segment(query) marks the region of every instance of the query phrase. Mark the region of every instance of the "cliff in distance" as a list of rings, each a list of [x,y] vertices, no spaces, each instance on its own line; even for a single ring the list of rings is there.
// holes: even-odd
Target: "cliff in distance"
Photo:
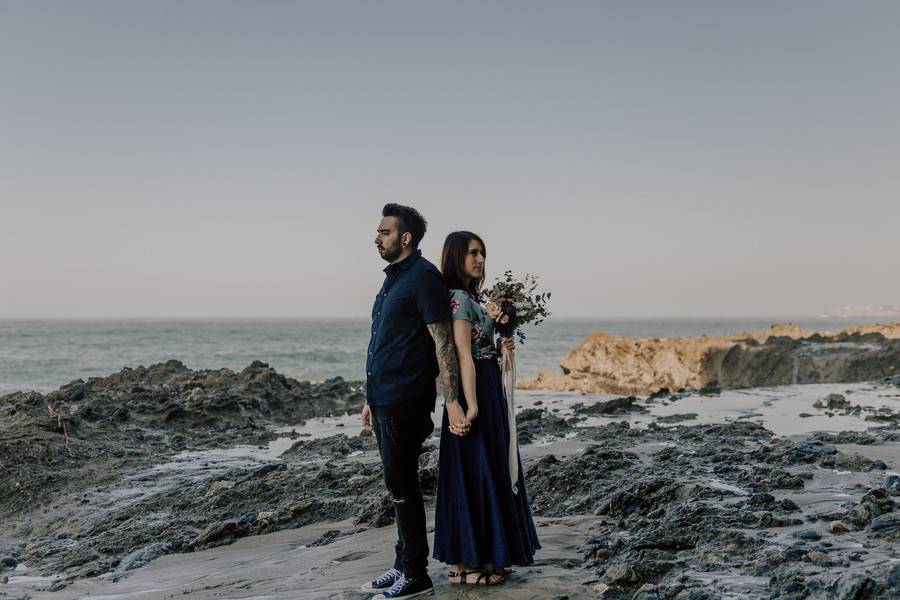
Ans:
[[[818,333],[789,324],[774,324],[770,329],[723,336],[656,338],[628,338],[601,332],[591,334],[580,345],[569,352],[561,361],[562,374],[543,371],[534,379],[519,381],[519,389],[621,394],[652,394],[663,388],[673,391],[681,389],[696,390],[706,387],[738,388],[811,383],[830,383],[875,380],[900,375],[900,323],[869,325],[841,331]]]

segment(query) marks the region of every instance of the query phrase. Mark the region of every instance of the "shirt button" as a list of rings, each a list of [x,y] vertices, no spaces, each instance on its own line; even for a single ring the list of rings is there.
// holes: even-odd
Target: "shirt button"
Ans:
[[[371,372],[366,373],[370,376],[371,376]]]

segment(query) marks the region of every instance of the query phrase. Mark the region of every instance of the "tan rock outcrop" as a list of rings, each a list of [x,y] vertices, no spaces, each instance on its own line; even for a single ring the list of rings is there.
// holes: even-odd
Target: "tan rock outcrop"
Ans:
[[[893,352],[900,350],[900,343],[890,342],[900,339],[900,323],[864,326],[837,332],[816,333],[789,323],[773,325],[770,329],[723,336],[656,338],[629,338],[601,332],[592,334],[563,358],[560,364],[564,374],[542,371],[537,378],[518,382],[518,388],[621,394],[649,394],[661,389],[698,389],[716,380],[724,387],[742,387],[823,381],[853,381],[882,374],[893,375]]]

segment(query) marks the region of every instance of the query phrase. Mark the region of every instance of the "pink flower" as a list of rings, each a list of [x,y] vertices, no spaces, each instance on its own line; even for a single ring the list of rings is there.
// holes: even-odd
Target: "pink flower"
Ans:
[[[501,324],[505,324],[509,322],[509,316],[504,314],[500,317],[499,321]]]
[[[461,303],[456,299],[452,299],[450,305],[452,313],[453,314],[457,313],[457,312],[461,306]]]

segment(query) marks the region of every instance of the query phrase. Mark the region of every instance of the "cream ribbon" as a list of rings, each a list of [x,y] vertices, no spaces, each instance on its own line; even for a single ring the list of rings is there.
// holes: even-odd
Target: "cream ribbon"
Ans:
[[[502,382],[507,399],[509,431],[508,460],[509,470],[512,488],[514,494],[518,493],[517,483],[518,479],[518,467],[517,434],[515,413],[514,394],[516,378],[516,367],[514,351],[509,350],[504,346],[502,347],[501,376]]]

